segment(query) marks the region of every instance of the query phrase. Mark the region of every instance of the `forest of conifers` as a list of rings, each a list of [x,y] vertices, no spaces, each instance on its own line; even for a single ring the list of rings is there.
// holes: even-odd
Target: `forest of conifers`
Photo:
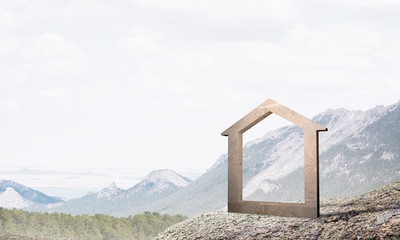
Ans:
[[[105,239],[109,240],[114,239],[150,239],[168,227],[187,218],[181,215],[170,216],[170,215],[146,212],[142,215],[129,216],[128,218],[118,218],[103,214],[97,214],[93,216],[83,215],[72,216],[68,214],[58,213],[46,213],[28,212],[15,209],[11,210],[5,209],[0,207],[0,232],[7,233],[14,233],[33,236],[42,236],[58,238],[93,239]]]

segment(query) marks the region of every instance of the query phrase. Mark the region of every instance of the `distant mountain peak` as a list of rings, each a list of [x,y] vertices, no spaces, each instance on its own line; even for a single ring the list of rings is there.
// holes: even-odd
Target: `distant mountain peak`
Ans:
[[[107,188],[107,189],[112,190],[120,189],[116,186],[115,182],[112,182]]]
[[[0,193],[2,192],[6,192],[8,188],[11,188],[20,195],[24,199],[34,203],[45,204],[63,202],[62,198],[48,196],[39,191],[33,189],[25,186],[16,182],[9,180],[0,180]]]
[[[111,196],[119,194],[119,193],[123,192],[123,190],[117,187],[115,183],[116,182],[112,182],[108,187],[103,189],[99,192],[97,194],[97,198],[110,198]]]
[[[132,194],[139,195],[143,194],[147,195],[151,195],[157,193],[170,193],[175,191],[180,188],[187,186],[187,185],[193,181],[187,178],[182,176],[171,170],[165,169],[157,170],[151,172],[139,183],[135,185],[135,186],[128,190]]]
[[[163,169],[159,170],[151,171],[143,181],[144,182],[150,182],[154,183],[167,182],[171,183],[177,186],[178,187],[183,187],[187,185],[192,181],[182,176],[171,170],[167,169]]]
[[[2,207],[11,209],[12,208],[17,208],[19,209],[31,206],[34,203],[30,201],[25,199],[12,187],[7,187],[5,191],[1,193],[0,194],[0,206]]]
[[[84,196],[89,196],[94,195],[97,193],[90,191]]]

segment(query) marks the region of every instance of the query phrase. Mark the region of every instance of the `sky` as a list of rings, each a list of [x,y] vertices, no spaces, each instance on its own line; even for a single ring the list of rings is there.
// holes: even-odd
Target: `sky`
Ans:
[[[380,105],[389,105],[400,100],[400,0],[328,0],[324,1],[266,0],[247,1],[119,0],[112,1],[98,0],[2,0],[0,7],[0,179],[10,179],[49,193],[62,194],[60,189],[81,188],[80,194],[89,189],[96,190],[108,186],[113,180],[121,188],[131,187],[153,169],[171,169],[182,175],[195,179],[214,163],[219,156],[227,151],[227,138],[219,134],[267,99],[271,98],[309,118],[328,108],[342,108],[364,110]],[[249,140],[263,135],[281,124],[275,119],[261,128],[246,135]]]

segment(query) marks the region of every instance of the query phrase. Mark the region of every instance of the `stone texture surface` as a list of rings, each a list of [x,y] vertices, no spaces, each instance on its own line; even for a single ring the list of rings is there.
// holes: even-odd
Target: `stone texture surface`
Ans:
[[[228,136],[228,211],[240,213],[266,214],[282,216],[310,217],[315,218],[319,216],[319,154],[318,135],[319,131],[327,131],[327,128],[280,104],[271,99],[268,99],[222,133],[223,136]],[[243,133],[273,113],[291,122],[304,129],[304,194],[305,204],[290,204],[275,202],[269,202],[243,201],[243,191],[242,187],[243,169],[243,154],[242,137]]]
[[[73,239],[63,238],[59,239],[44,237],[38,237],[28,236],[17,234],[0,233],[0,240],[75,240]]]
[[[397,182],[360,196],[345,198],[326,199],[321,201],[321,214],[320,218],[316,219],[285,217],[231,213],[224,211],[213,212],[197,216],[175,225],[167,229],[155,238],[159,240],[164,239],[263,239],[400,239],[400,182]]]

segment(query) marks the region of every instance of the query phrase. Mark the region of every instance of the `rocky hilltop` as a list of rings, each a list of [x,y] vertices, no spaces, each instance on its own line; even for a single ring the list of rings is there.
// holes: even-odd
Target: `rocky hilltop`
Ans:
[[[297,218],[266,216],[243,214],[229,213],[225,211],[218,211],[200,215],[177,224],[167,229],[156,237],[156,239],[260,239],[400,239],[400,181],[377,189],[369,193],[354,197],[327,199],[323,199],[321,203],[321,217],[317,219]]]

